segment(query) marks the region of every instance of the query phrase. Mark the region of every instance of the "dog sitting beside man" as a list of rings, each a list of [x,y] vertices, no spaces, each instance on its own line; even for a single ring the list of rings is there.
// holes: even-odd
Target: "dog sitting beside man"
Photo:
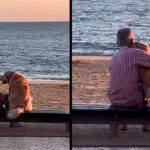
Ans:
[[[142,82],[142,87],[144,94],[143,92],[144,96],[144,100],[147,104],[148,101],[150,101],[150,68],[145,67],[141,67],[140,65],[139,71]],[[144,51],[146,55],[147,54],[150,55],[150,48],[148,44],[147,43],[143,43],[135,42],[131,45],[132,48],[136,48]]]
[[[8,94],[4,94],[0,93],[0,109],[2,110],[6,110],[7,112],[7,118],[11,120],[13,120],[19,117],[22,113],[27,112],[32,110],[32,99],[30,93],[30,89],[28,84],[23,74],[17,72],[7,71],[9,72],[5,72],[3,76],[0,77],[0,82],[1,80],[2,84],[7,84],[8,82],[9,88],[9,92]],[[17,125],[20,126],[19,123],[11,121],[10,126],[14,127],[13,126],[13,124],[17,126]]]

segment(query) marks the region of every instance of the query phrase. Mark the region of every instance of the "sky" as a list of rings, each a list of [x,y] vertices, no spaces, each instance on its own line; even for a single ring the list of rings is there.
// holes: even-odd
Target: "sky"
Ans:
[[[0,0],[0,22],[7,22],[32,21],[69,21],[69,0]]]

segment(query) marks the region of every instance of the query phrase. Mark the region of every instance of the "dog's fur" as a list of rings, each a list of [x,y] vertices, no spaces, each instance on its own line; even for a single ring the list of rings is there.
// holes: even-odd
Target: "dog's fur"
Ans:
[[[0,79],[2,82],[2,84],[4,84],[8,83],[9,85],[9,94],[8,98],[9,104],[9,109],[7,115],[7,116],[9,119],[13,119],[17,118],[20,114],[24,112],[31,111],[32,109],[32,99],[30,94],[30,90],[27,82],[25,78],[22,73],[7,71],[9,72],[5,72],[3,76],[2,75]]]
[[[139,70],[140,76],[142,80],[142,85],[144,93],[145,100],[149,101],[150,99],[150,68],[144,67],[140,67]],[[134,44],[130,47],[135,48],[137,48],[141,50],[144,50],[145,54],[146,54],[150,55],[150,49],[148,44],[144,43],[134,42]]]

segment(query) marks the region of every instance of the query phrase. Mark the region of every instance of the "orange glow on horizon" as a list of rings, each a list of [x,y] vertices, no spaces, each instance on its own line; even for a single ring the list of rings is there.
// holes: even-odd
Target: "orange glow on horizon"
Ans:
[[[69,21],[69,0],[0,0],[0,22],[19,21]]]

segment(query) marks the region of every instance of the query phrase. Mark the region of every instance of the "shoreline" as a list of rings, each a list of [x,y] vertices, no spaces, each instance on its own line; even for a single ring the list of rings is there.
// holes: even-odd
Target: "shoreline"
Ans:
[[[30,84],[69,84],[69,80],[47,80],[39,79],[41,80],[35,79],[27,79],[29,85]]]
[[[72,56],[113,56],[113,54],[107,54],[93,53],[88,53],[90,54],[86,53],[73,53]]]
[[[79,60],[83,61],[90,60],[104,60],[111,61],[109,60],[113,57],[112,56],[104,55],[105,56],[101,55],[100,56],[94,55],[89,56],[91,55],[81,55],[75,56],[77,55],[73,56],[75,55],[72,56],[72,61],[76,61]]]

